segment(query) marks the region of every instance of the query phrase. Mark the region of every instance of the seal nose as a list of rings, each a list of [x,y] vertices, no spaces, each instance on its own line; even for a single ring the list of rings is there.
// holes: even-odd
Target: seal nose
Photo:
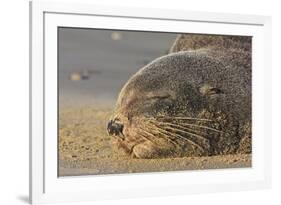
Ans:
[[[114,135],[118,136],[123,135],[123,126],[124,128],[123,124],[116,122],[112,120],[110,120],[107,125],[107,131],[109,135]]]

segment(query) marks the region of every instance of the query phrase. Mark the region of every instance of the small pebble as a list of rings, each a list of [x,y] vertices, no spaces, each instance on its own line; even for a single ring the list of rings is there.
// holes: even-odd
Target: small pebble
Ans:
[[[75,81],[80,81],[81,79],[81,74],[79,73],[75,73],[77,72],[73,73],[70,75],[70,80]]]

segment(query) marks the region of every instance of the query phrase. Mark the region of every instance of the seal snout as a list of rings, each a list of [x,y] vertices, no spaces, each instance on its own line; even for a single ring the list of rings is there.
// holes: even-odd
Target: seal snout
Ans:
[[[107,131],[109,135],[121,136],[119,137],[123,138],[123,131],[124,125],[122,123],[118,122],[117,122],[114,120],[110,120],[107,125]]]

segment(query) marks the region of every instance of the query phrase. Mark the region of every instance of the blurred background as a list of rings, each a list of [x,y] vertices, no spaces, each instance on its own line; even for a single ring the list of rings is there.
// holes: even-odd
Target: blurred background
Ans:
[[[172,45],[177,35],[169,33],[160,33],[146,32],[102,30],[74,28],[59,28],[58,46],[59,70],[58,68],[59,78],[59,101],[60,105],[69,104],[87,104],[98,103],[113,105],[117,98],[119,92],[128,79],[141,68],[156,58],[161,56],[167,54],[169,49]]]

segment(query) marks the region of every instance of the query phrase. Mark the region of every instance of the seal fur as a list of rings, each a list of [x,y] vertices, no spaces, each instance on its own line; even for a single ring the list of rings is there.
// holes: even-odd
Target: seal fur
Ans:
[[[119,135],[114,135],[114,144],[130,155],[139,158],[150,158],[196,156],[203,156],[251,152],[251,37],[191,35],[180,35],[170,50],[170,54],[156,59],[141,69],[129,79],[120,92],[111,122],[123,125]]]

